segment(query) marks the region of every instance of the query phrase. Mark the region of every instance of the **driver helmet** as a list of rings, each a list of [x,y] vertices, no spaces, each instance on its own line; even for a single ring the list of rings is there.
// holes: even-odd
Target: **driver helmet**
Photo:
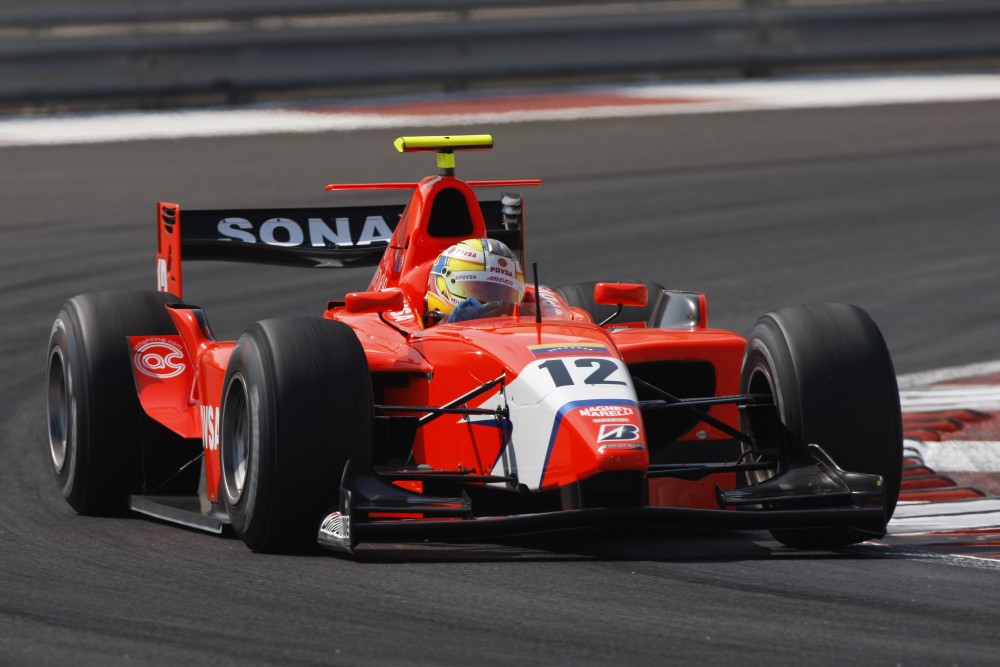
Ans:
[[[498,302],[519,303],[524,295],[525,288],[523,271],[516,257],[509,247],[497,240],[486,238],[464,240],[450,247],[440,254],[433,264],[429,275],[426,302],[427,311],[436,310],[446,316],[463,301],[474,297],[481,303]]]

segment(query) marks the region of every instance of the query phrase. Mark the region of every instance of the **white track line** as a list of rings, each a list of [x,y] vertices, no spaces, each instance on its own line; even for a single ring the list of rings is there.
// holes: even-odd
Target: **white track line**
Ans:
[[[995,99],[1000,89],[1000,76],[993,74],[957,74],[953,75],[917,75],[838,77],[819,77],[784,80],[745,81],[705,84],[694,83],[646,86],[633,92],[636,96],[667,96],[679,93],[693,97],[720,97],[736,100],[749,101],[768,108],[813,108],[859,106],[944,101],[968,101]]]
[[[1000,360],[939,369],[902,375],[897,378],[900,389],[906,389],[922,387],[942,382],[968,378],[996,373],[1000,373]]]
[[[921,389],[908,389],[900,391],[900,400],[904,412],[926,412],[963,409],[985,411],[1000,411],[1000,385],[956,385],[952,386],[937,386]]]
[[[834,107],[937,102],[959,102],[1000,99],[1000,74],[945,75],[818,77],[784,80],[662,84],[608,88],[577,89],[565,91],[566,105],[559,108],[533,108],[538,93],[504,94],[483,94],[480,99],[501,99],[506,103],[504,112],[490,112],[488,104],[456,113],[418,113],[420,100],[414,100],[413,112],[407,112],[407,103],[393,102],[382,111],[372,102],[321,107],[262,108],[141,113],[100,113],[0,119],[0,146],[29,146],[83,144],[156,139],[235,136],[411,127],[452,127],[538,121],[570,121],[582,119],[732,112],[755,110]],[[442,97],[422,99],[453,100],[457,108],[470,97]],[[579,103],[581,91],[600,102]],[[512,99],[517,108],[510,110]]]

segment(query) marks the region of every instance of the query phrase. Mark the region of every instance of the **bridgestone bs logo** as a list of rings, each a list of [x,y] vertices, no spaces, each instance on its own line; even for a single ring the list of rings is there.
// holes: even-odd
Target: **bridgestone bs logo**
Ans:
[[[613,442],[629,442],[639,440],[639,427],[635,424],[603,424],[599,432],[598,443]]]
[[[135,351],[133,359],[135,368],[140,372],[150,377],[161,379],[171,378],[183,373],[186,367],[183,362],[184,356],[180,346],[172,341],[161,339],[150,339],[138,346]]]

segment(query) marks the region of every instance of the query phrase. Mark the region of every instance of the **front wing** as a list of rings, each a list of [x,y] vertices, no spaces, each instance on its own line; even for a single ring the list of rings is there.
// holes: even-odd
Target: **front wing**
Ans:
[[[341,482],[339,507],[328,514],[319,527],[317,541],[321,547],[350,553],[359,542],[430,540],[473,540],[592,528],[697,529],[732,530],[778,530],[838,527],[885,526],[889,517],[882,476],[844,471],[818,446],[810,445],[813,461],[795,463],[770,479],[732,491],[716,490],[719,509],[641,506],[637,507],[598,507],[495,516],[473,516],[470,497],[463,491],[454,498],[434,497],[408,492],[373,474],[352,475],[348,464]],[[871,537],[882,537],[874,528]]]
[[[321,546],[334,550],[351,552],[359,542],[376,542],[434,540],[475,540],[489,538],[502,538],[550,532],[591,528],[701,529],[720,530],[770,530],[877,524],[884,520],[884,510],[880,508],[827,508],[804,510],[735,511],[655,507],[629,509],[603,508],[571,510],[538,514],[459,520],[406,520],[352,523],[344,530],[344,516],[338,512],[326,517],[316,539]]]

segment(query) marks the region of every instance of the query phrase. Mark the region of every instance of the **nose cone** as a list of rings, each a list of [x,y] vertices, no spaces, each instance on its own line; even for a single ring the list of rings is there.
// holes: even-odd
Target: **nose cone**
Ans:
[[[598,327],[565,322],[497,324],[488,322],[456,330],[479,350],[486,350],[507,372],[508,381],[494,400],[509,411],[512,434],[492,468],[494,474],[517,475],[519,484],[532,490],[549,489],[582,481],[601,473],[615,471],[647,471],[649,462],[646,438],[631,376],[606,332]]]
[[[648,469],[649,459],[645,436],[637,404],[633,400],[620,399],[603,402],[585,401],[570,403],[561,410],[562,416],[557,421],[541,486],[545,488],[560,486],[582,480],[603,472],[620,471],[644,471]]]

